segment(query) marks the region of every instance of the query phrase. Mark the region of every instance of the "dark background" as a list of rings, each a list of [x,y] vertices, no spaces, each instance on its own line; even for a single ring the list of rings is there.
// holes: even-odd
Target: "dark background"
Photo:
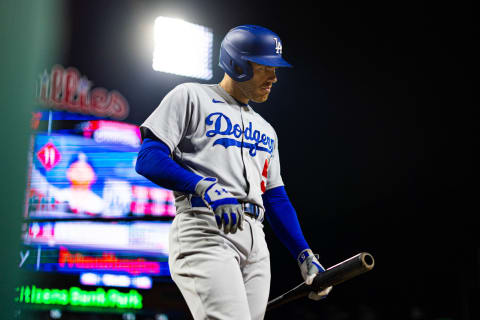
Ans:
[[[217,66],[220,41],[229,29],[240,24],[258,24],[269,28],[282,37],[284,58],[294,65],[294,69],[281,69],[269,100],[262,104],[251,105],[277,129],[283,178],[307,240],[325,266],[330,266],[361,251],[371,252],[377,262],[373,271],[333,289],[327,300],[316,302],[303,300],[291,303],[267,314],[268,319],[477,319],[480,254],[473,213],[478,211],[471,188],[473,128],[469,74],[473,27],[470,4],[461,2],[389,1],[295,1],[159,1],[70,1],[66,4],[63,61],[57,61],[66,67],[75,67],[96,86],[118,91],[128,99],[131,110],[127,122],[140,125],[170,89],[181,83],[199,80],[153,71],[151,64],[153,20],[158,16],[180,17],[190,22],[210,27],[214,31],[213,83],[220,82],[224,72]],[[299,283],[301,276],[295,261],[275,237],[267,224],[266,232],[271,252],[272,274],[271,297],[275,297]]]

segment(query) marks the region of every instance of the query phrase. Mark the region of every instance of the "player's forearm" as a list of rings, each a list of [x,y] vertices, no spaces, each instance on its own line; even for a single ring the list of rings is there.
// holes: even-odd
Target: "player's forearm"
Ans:
[[[275,234],[279,239],[287,248],[296,260],[301,251],[309,247],[304,237],[294,208],[289,199],[284,187],[280,186],[266,191],[262,196],[266,212],[266,218],[273,230]]]
[[[196,185],[202,178],[202,177],[182,167],[169,156],[170,151],[167,145],[162,142],[147,138],[143,142],[137,158],[136,167],[136,172],[160,186],[168,189],[181,192],[194,194]]]

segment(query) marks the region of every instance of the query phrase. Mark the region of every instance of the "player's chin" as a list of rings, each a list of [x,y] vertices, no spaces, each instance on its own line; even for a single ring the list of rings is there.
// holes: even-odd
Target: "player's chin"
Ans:
[[[267,93],[268,94],[258,95],[256,96],[251,99],[253,102],[258,103],[262,103],[268,100],[269,94]]]

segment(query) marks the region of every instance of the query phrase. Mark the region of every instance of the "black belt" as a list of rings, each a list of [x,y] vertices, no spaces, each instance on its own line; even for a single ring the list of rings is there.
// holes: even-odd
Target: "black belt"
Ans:
[[[239,202],[242,206],[244,213],[251,217],[255,219],[261,219],[262,222],[263,220],[263,209],[259,206],[252,203],[246,202]],[[205,203],[204,202],[200,197],[194,196],[191,199],[191,203],[192,207],[206,207]]]

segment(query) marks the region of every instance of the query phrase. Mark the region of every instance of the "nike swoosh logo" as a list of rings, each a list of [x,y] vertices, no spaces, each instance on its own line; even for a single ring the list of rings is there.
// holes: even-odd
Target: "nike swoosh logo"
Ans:
[[[224,101],[216,100],[213,98],[212,101],[214,103],[226,103]]]

